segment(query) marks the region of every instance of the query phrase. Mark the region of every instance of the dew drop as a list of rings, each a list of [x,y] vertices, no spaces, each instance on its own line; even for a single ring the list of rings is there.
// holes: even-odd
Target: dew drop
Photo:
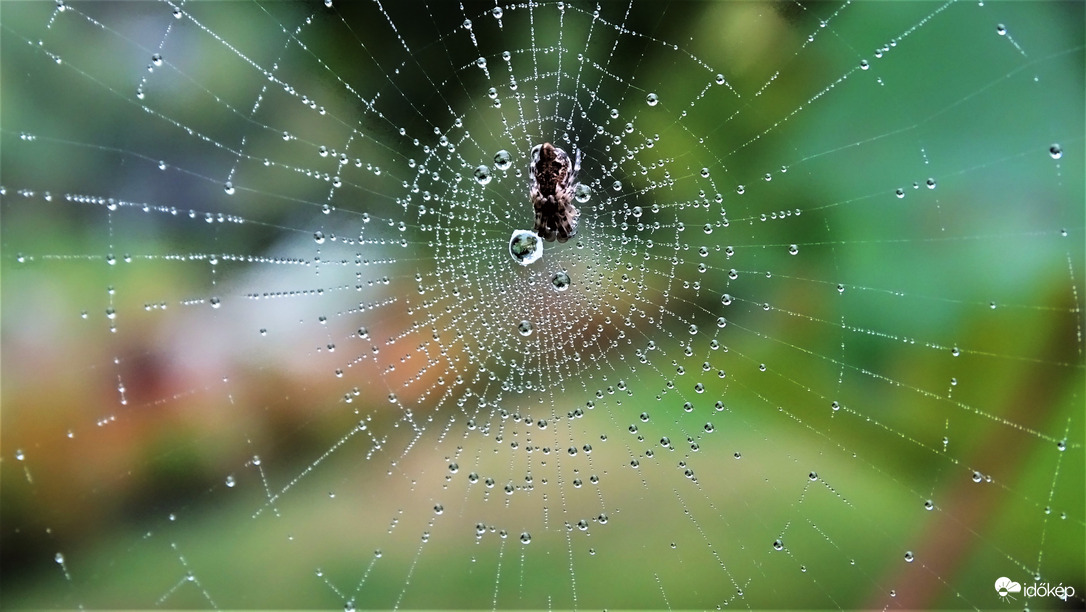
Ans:
[[[552,286],[558,291],[566,291],[571,283],[571,279],[567,273],[561,271],[554,274],[551,279]]]
[[[582,183],[578,183],[575,188],[574,191],[575,198],[578,203],[587,203],[592,194],[592,190],[590,186]]]
[[[912,551],[906,551],[904,555],[904,558],[906,562],[911,563],[914,561],[914,555]]]
[[[656,106],[659,100],[657,93],[649,93],[646,97],[646,101],[649,106]]]
[[[621,191],[622,187],[622,182],[617,180],[612,183],[612,189],[615,191]]]
[[[494,157],[494,167],[499,170],[504,171],[510,168],[512,161],[512,155],[506,150],[502,149],[497,152]]]
[[[1049,148],[1049,152],[1050,156],[1054,159],[1060,159],[1063,153],[1061,145],[1054,143]]]
[[[799,248],[798,250],[798,245],[794,244],[790,244],[788,248],[788,251],[790,255],[794,255],[798,254]]]
[[[153,66],[159,67],[162,65],[163,61],[162,55],[159,53],[154,53],[151,59]]]
[[[491,180],[490,168],[486,165],[479,165],[474,172],[474,179],[481,185],[487,185]]]
[[[773,542],[773,548],[778,551],[783,550],[783,545],[782,541],[778,539]]]
[[[1003,24],[997,24],[996,31],[998,35],[1002,36],[1006,35],[1007,31],[1006,26]]]
[[[527,230],[515,230],[512,235],[509,244],[509,252],[513,260],[522,265],[526,266],[538,260],[542,257],[543,249],[543,244],[539,237],[534,232]]]
[[[518,325],[518,332],[523,336],[528,336],[532,334],[533,330],[533,325],[530,321],[522,320]]]

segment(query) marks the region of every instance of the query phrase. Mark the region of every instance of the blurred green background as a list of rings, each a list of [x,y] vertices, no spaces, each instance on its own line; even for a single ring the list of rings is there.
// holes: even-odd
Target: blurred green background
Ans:
[[[0,552],[3,607],[708,608],[1081,607],[1086,586],[1083,379],[1083,3],[712,3],[505,6],[500,20],[482,3],[449,4],[195,3],[176,19],[169,3],[0,4],[1,373]],[[577,244],[549,247],[540,271],[513,269],[504,250],[509,232],[530,222],[523,200],[527,149],[540,139],[583,150],[582,180],[593,187]],[[991,585],[999,577],[1075,586],[1077,598],[1000,601]],[[506,147],[516,166],[483,189],[471,184],[471,170]],[[553,268],[573,271],[574,287],[558,295],[543,283]],[[538,321],[531,345],[504,336],[523,316]],[[350,150],[347,165],[317,153],[321,146]],[[440,146],[434,127],[454,141],[455,153],[428,155]]]

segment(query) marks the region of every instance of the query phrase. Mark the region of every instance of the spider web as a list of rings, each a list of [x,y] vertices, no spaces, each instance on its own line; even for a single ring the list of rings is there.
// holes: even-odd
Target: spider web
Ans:
[[[3,605],[12,607],[539,608],[964,608],[1081,606],[1086,589],[1083,358],[1083,5],[1079,3],[632,3],[4,3],[1,8],[2,81],[3,495]],[[528,152],[544,141],[582,155],[579,232],[566,243],[546,243],[540,260],[524,267],[510,258],[510,235],[532,227]],[[1024,590],[1001,599],[998,578],[1076,589],[1070,598]]]

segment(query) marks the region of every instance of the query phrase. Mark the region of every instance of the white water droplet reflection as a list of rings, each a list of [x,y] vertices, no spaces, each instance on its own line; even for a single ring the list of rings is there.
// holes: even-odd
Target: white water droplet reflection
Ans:
[[[533,232],[529,230],[515,230],[512,235],[509,244],[509,252],[514,261],[525,266],[529,265],[540,259],[543,253],[543,247],[542,240]]]
[[[479,165],[474,172],[474,179],[481,185],[487,185],[491,180],[491,175],[489,166],[485,165]]]

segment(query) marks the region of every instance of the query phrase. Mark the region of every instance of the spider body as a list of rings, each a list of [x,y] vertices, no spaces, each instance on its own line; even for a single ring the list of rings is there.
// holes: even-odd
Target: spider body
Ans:
[[[565,242],[576,233],[579,211],[573,204],[576,185],[575,180],[580,167],[580,151],[573,160],[563,149],[554,146],[549,142],[534,146],[531,152],[531,164],[529,170],[529,193],[535,212],[534,231],[542,238],[547,241]]]

